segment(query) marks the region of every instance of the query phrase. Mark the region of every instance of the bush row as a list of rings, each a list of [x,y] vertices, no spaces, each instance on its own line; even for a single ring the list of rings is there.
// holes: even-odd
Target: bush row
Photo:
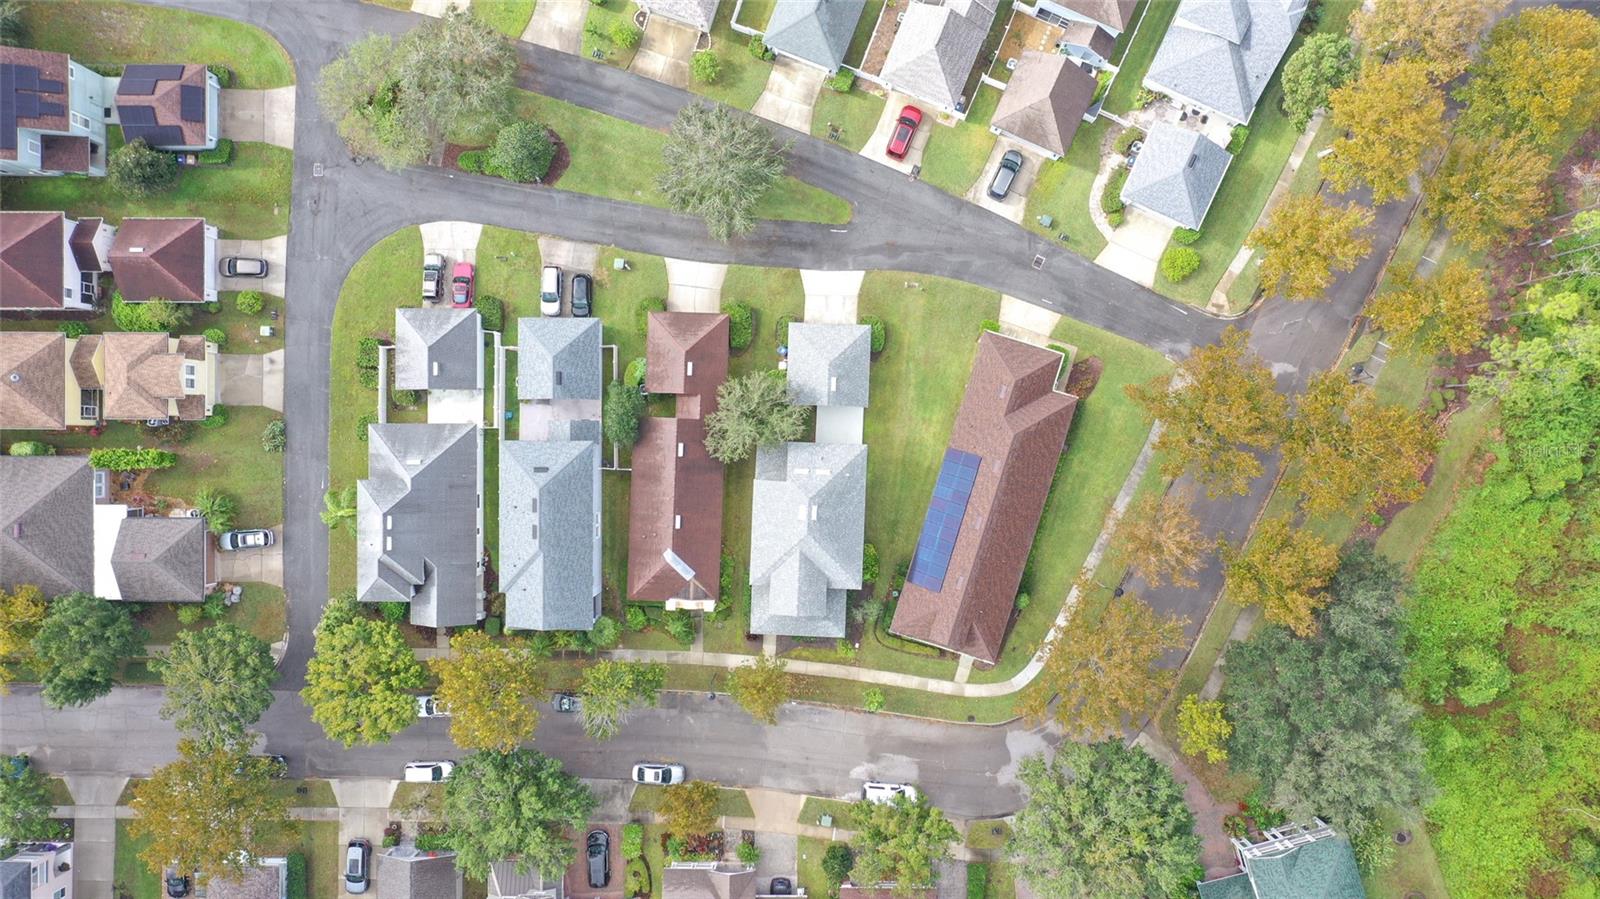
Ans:
[[[117,471],[164,469],[174,466],[178,460],[176,454],[167,450],[136,448],[101,448],[91,450],[89,457],[91,466],[95,468]]]

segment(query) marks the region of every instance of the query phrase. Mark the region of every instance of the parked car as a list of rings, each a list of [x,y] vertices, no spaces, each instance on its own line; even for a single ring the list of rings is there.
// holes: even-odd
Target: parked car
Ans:
[[[349,894],[364,894],[370,885],[370,871],[369,866],[371,851],[371,843],[365,839],[353,839],[348,843],[345,862],[345,888]]]
[[[914,801],[918,795],[916,790],[912,785],[880,782],[865,782],[863,789],[863,797],[866,801],[883,804],[892,803],[897,796],[904,796],[909,800]]]
[[[268,262],[264,259],[252,257],[228,256],[221,260],[219,266],[221,274],[228,277],[240,277],[265,278],[268,272]]]
[[[435,302],[439,300],[441,296],[444,277],[445,261],[443,255],[430,253],[424,256],[422,294],[424,301]]]
[[[269,547],[275,544],[275,534],[269,529],[244,529],[228,531],[219,536],[218,541],[219,548],[223,551],[234,551]]]
[[[435,697],[431,695],[417,696],[418,718],[448,717],[450,713],[447,707],[437,701]]]
[[[559,316],[561,311],[561,300],[563,276],[561,268],[551,265],[543,266],[541,281],[540,308],[542,316]]]
[[[685,782],[685,771],[682,765],[674,764],[640,763],[632,767],[632,778],[636,783],[651,785],[670,785]]]
[[[907,105],[902,110],[886,148],[887,155],[896,159],[904,159],[909,151],[913,137],[923,118],[923,113],[915,106]]]
[[[431,783],[442,782],[448,779],[453,770],[455,762],[447,760],[441,761],[417,761],[406,764],[404,771],[404,782]]]
[[[609,834],[601,829],[589,832],[587,839],[587,876],[589,888],[600,889],[608,885],[610,877],[609,842]]]
[[[561,692],[554,695],[553,703],[554,708],[557,712],[566,713],[572,713],[577,711],[580,706],[580,702],[579,697],[571,693]]]
[[[990,197],[996,200],[1004,200],[1009,193],[1013,183],[1023,164],[1023,158],[1019,151],[1013,149],[1006,152],[1002,157],[988,191]]]
[[[775,877],[771,879],[768,894],[774,896],[786,896],[793,895],[793,885],[791,880],[786,877]]]
[[[469,308],[473,305],[475,272],[474,266],[467,262],[459,262],[454,266],[451,286],[452,292],[452,308]]]
[[[574,317],[590,317],[592,313],[591,301],[593,290],[592,278],[586,274],[576,274],[572,280],[571,313]]]
[[[192,882],[190,876],[178,873],[176,869],[169,866],[163,871],[163,884],[165,895],[171,899],[183,899],[192,893]]]

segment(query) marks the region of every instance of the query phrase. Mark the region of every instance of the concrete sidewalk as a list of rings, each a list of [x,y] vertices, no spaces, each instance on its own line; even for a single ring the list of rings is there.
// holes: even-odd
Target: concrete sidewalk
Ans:
[[[113,895],[116,833],[117,803],[128,778],[119,776],[67,775],[64,780],[77,805],[58,808],[54,813],[59,817],[71,817],[74,821],[74,895],[82,899],[110,899]]]

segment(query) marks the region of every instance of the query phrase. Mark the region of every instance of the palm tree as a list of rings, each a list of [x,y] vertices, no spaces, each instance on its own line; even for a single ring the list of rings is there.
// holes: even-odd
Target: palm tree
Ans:
[[[193,505],[206,520],[209,529],[212,533],[221,534],[232,528],[238,506],[232,496],[209,488],[203,488],[195,494]]]
[[[341,523],[354,533],[357,510],[356,489],[354,485],[341,489],[330,489],[325,496],[325,508],[320,514],[323,522],[331,529],[338,527]]]

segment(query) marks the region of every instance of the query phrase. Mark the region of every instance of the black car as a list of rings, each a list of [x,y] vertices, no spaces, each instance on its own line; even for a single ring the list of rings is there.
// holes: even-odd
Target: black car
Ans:
[[[557,712],[566,713],[576,712],[580,705],[579,697],[571,693],[561,692],[554,695],[553,706]]]
[[[590,317],[592,313],[591,302],[593,285],[591,277],[586,274],[577,274],[572,279],[571,314],[575,317]]]
[[[793,887],[792,882],[789,878],[781,877],[771,878],[769,890],[769,895],[778,896],[786,896],[793,895]]]
[[[599,829],[589,833],[587,840],[587,876],[589,888],[600,889],[608,886],[610,874],[609,853],[609,834]]]
[[[168,868],[165,872],[163,883],[165,890],[165,895],[171,899],[182,899],[189,896],[191,892],[191,882],[188,876],[179,874],[173,868]]]
[[[1017,150],[1009,150],[1003,156],[988,191],[990,197],[996,200],[1004,200],[1008,194],[1016,176],[1020,171],[1023,161],[1022,155]]]

